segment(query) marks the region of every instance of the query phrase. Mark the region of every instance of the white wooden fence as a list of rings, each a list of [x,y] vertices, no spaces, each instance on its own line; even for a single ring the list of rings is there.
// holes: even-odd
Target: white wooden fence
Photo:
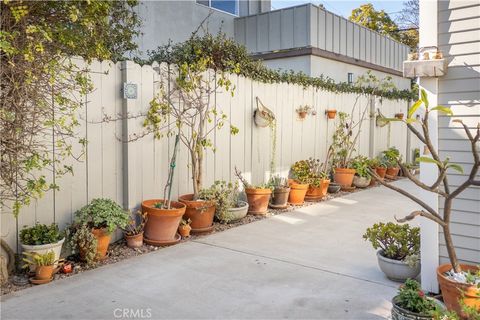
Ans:
[[[74,174],[61,177],[56,182],[61,190],[48,192],[45,196],[22,209],[17,219],[4,207],[1,211],[1,235],[13,249],[18,249],[18,233],[24,225],[32,226],[36,221],[42,223],[57,222],[62,228],[72,221],[73,213],[93,199],[100,197],[110,198],[130,209],[136,207],[144,199],[163,196],[163,188],[166,181],[174,139],[154,140],[152,135],[131,143],[122,142],[122,136],[142,131],[142,119],[132,119],[113,122],[101,122],[105,114],[114,116],[125,110],[133,114],[146,110],[165,74],[166,65],[141,66],[129,61],[120,63],[94,62],[90,67],[95,90],[82,98],[85,103],[79,114],[82,124],[78,128],[78,137],[87,137],[88,143],[83,161],[68,160],[74,169]],[[270,128],[257,128],[253,121],[253,113],[256,108],[256,96],[275,113],[277,118],[277,142],[276,163],[278,172],[286,175],[293,162],[311,157],[324,160],[336,120],[327,120],[324,110],[332,108],[349,113],[356,98],[355,94],[337,94],[291,84],[264,84],[239,76],[230,76],[236,88],[234,98],[226,93],[217,93],[214,103],[227,114],[232,123],[240,129],[239,134],[231,136],[227,127],[216,131],[213,138],[217,152],[207,151],[205,166],[205,185],[210,185],[215,180],[233,180],[233,167],[238,167],[252,183],[257,183],[266,180],[270,171],[271,143]],[[358,154],[373,156],[390,146],[396,146],[404,156],[414,148],[414,143],[407,152],[407,129],[400,123],[393,123],[389,126],[379,127],[375,125],[375,117],[371,115],[365,120],[357,147]],[[182,145],[178,154],[173,195],[185,194],[192,191],[188,154]],[[360,107],[353,117],[359,119],[360,110],[375,100],[374,110],[378,108],[388,118],[399,112],[407,113],[407,102],[375,99],[361,96]],[[138,84],[138,99],[123,99],[122,87],[124,82]],[[310,115],[302,121],[298,119],[295,109],[304,104],[311,105],[318,114]],[[48,179],[53,180],[53,174],[49,173]]]

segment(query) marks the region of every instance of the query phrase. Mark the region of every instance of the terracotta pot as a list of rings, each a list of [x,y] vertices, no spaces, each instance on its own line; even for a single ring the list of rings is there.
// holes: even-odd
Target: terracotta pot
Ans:
[[[398,167],[388,167],[386,171],[386,175],[387,175],[395,177],[397,176],[400,170],[400,168]]]
[[[287,205],[289,195],[290,191],[290,188],[275,188],[272,195],[271,200],[270,206],[273,208],[285,208]]]
[[[186,210],[184,216],[185,220],[191,219],[191,223],[192,233],[204,231],[208,228],[212,227],[215,213],[215,203],[212,201],[193,201],[194,194],[187,194],[179,197],[179,201],[186,205]]]
[[[290,189],[291,189],[289,194],[288,203],[295,205],[302,205],[304,202],[305,197],[309,187],[309,184],[300,184],[297,182],[293,180],[289,179]]]
[[[396,119],[402,120],[404,118],[404,114],[402,113],[397,113],[396,115],[395,113],[395,118],[398,118]]]
[[[49,280],[51,279],[53,274],[53,270],[54,266],[53,265],[47,266],[38,266],[37,264],[35,271],[35,279],[40,280]]]
[[[333,109],[331,110],[326,110],[327,118],[330,119],[335,119],[337,111],[338,110]]]
[[[452,268],[451,264],[442,264],[437,269],[437,279],[441,289],[444,302],[449,310],[452,310],[461,315],[461,308],[459,300],[460,300],[463,292],[464,296],[463,302],[468,306],[476,308],[480,311],[480,289],[475,286],[457,282],[446,277],[444,273],[451,270]],[[478,267],[470,265],[460,264],[463,271],[470,270],[474,272],[478,270]]]
[[[271,189],[262,189],[246,188],[245,191],[247,197],[247,201],[249,205],[248,214],[263,215],[268,211],[268,206],[272,191]]]
[[[314,187],[310,185],[307,191],[305,199],[310,200],[320,200],[327,194],[328,188],[330,184],[330,180],[326,179],[323,179],[320,186],[318,187]]]
[[[307,115],[307,112],[298,112],[299,118],[301,119],[305,119]]]
[[[380,176],[380,178],[384,179],[386,174],[387,168],[383,167],[377,167],[378,168],[375,168],[376,173]]]
[[[182,225],[184,226],[179,226],[178,231],[183,238],[186,238],[190,236],[190,232],[192,228],[191,227],[190,225]]]
[[[167,209],[155,208],[154,205],[159,202],[163,202],[166,200],[158,199],[152,199],[150,200],[146,200],[142,202],[142,211],[147,213],[148,217],[144,229],[144,235],[146,239],[158,242],[170,241],[174,240],[177,232],[177,230],[183,215],[185,214],[186,206],[182,202],[171,201],[171,208]]]
[[[98,260],[102,260],[106,258],[106,255],[111,238],[111,234],[104,228],[95,228],[91,230],[93,234],[97,240],[97,248],[96,259]]]
[[[334,179],[334,181],[343,187],[351,187],[355,173],[355,169],[345,168],[335,168]]]
[[[143,244],[143,236],[144,232],[142,231],[141,233],[134,235],[126,235],[125,233],[125,237],[127,244],[127,246],[131,248],[138,248],[142,246]]]

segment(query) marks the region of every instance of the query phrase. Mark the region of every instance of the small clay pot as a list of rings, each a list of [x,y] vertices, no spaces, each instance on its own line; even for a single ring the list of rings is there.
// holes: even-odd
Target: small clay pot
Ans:
[[[383,167],[378,167],[376,168],[375,169],[375,170],[378,176],[383,179],[383,177],[384,179],[386,174],[387,168]]]
[[[397,176],[400,170],[400,168],[398,167],[388,167],[386,171],[386,175],[390,176],[395,177]]]
[[[355,173],[355,169],[345,168],[335,168],[334,179],[334,181],[343,187],[347,187],[347,188],[352,186],[353,180]]]
[[[337,111],[338,110],[332,109],[328,109],[327,111],[326,109],[327,118],[330,119],[335,119]]]
[[[330,180],[326,179],[322,179],[322,181],[319,187],[315,187],[311,185],[309,187],[306,194],[305,199],[305,200],[310,201],[318,201],[320,200],[327,194],[328,188],[330,184]]]
[[[186,238],[190,236],[191,229],[192,229],[190,225],[180,225],[178,229],[179,234],[184,238]]]
[[[300,119],[305,119],[307,115],[307,112],[303,111],[302,112],[298,112],[298,115]]]
[[[268,206],[272,191],[271,189],[258,188],[246,188],[245,191],[247,198],[248,206],[249,204],[248,214],[261,215],[265,215],[268,210]]]
[[[289,203],[293,205],[302,205],[304,202],[305,197],[309,187],[309,184],[301,184],[294,180],[290,179],[289,178],[290,191],[289,195],[288,202]]]
[[[108,249],[111,238],[111,234],[104,228],[95,228],[92,230],[92,234],[94,235],[97,240],[97,248],[96,259],[98,260],[102,260],[106,258],[106,254]]]
[[[443,53],[440,51],[438,51],[434,53],[433,58],[434,59],[443,59]]]
[[[142,230],[139,234],[131,235],[126,235],[125,233],[125,237],[127,244],[127,246],[130,248],[138,248],[142,246],[143,244],[143,236],[144,232]]]
[[[53,272],[53,265],[47,266],[38,266],[37,264],[35,271],[35,279],[38,280],[49,280],[52,278]]]
[[[404,113],[396,113],[395,115],[395,119],[396,118],[400,120],[403,120],[404,117]]]

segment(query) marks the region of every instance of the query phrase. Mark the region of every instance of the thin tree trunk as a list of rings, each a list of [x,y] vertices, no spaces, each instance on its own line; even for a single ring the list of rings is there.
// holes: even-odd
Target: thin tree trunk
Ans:
[[[446,224],[443,228],[444,236],[447,249],[450,261],[452,265],[453,270],[457,273],[461,272],[462,271],[456,255],[451,235],[449,224]]]

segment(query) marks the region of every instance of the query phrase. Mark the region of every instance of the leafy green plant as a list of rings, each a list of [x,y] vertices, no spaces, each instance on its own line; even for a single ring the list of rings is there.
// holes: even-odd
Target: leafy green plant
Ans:
[[[372,227],[368,228],[363,236],[363,240],[370,241],[374,249],[378,249],[382,250],[382,254],[387,258],[402,261],[408,256],[420,254],[420,228],[416,227],[412,227],[407,224],[401,225],[390,222],[386,224],[381,222],[373,225]]]
[[[303,113],[309,114],[313,112],[313,108],[311,106],[307,105],[302,105],[300,106],[295,110],[298,114]]]
[[[390,147],[390,148],[382,152],[382,156],[384,161],[388,167],[398,167],[398,164],[401,159],[400,153],[398,149],[394,147]]]
[[[371,160],[368,158],[364,156],[359,155],[352,159],[352,163],[351,164],[352,168],[357,172],[354,173],[360,177],[368,178],[371,176],[369,170],[371,166]]]
[[[88,226],[84,224],[78,225],[73,225],[69,228],[68,241],[69,245],[73,252],[77,252],[81,254],[82,258],[86,261],[87,265],[95,265],[96,261],[97,245],[97,240]]]
[[[190,218],[186,219],[187,220],[183,219],[180,222],[180,226],[189,226],[191,223],[192,222]]]
[[[38,253],[25,252],[23,253],[25,257],[23,260],[25,262],[24,267],[25,268],[32,266],[30,265],[39,266],[49,266],[54,265],[56,261],[55,257],[55,253],[53,250],[42,254]]]
[[[87,225],[90,228],[106,228],[109,233],[112,233],[117,227],[124,228],[129,222],[129,214],[121,207],[111,199],[104,199],[98,198],[92,200],[90,203],[79,210],[75,213],[75,223]]]
[[[403,308],[409,311],[423,315],[431,315],[437,308],[437,304],[433,300],[429,299],[421,289],[420,284],[416,281],[412,279],[407,279],[405,283],[401,285],[398,291],[397,300],[398,305]]]
[[[222,221],[226,221],[230,220],[229,210],[232,208],[238,207],[239,193],[238,188],[238,184],[236,181],[235,183],[222,181],[215,181],[213,185],[210,188],[201,190],[199,196],[200,199],[214,201],[216,205],[215,215],[218,219]]]
[[[294,163],[291,168],[291,171],[296,180],[300,183],[305,184],[309,184],[314,187],[320,187],[323,180],[328,178],[328,174],[326,170],[326,163],[323,163],[318,159],[309,158],[308,160],[301,160]]]
[[[125,227],[121,228],[127,236],[131,236],[139,234],[144,231],[144,227],[148,219],[148,216],[146,212],[141,213],[143,212],[141,210],[137,210],[135,214],[130,215],[129,220]]]
[[[64,236],[59,230],[58,226],[55,222],[50,225],[40,224],[36,223],[35,226],[29,227],[24,227],[20,232],[20,239],[22,244],[29,245],[39,245],[50,244],[55,243],[61,240]]]

